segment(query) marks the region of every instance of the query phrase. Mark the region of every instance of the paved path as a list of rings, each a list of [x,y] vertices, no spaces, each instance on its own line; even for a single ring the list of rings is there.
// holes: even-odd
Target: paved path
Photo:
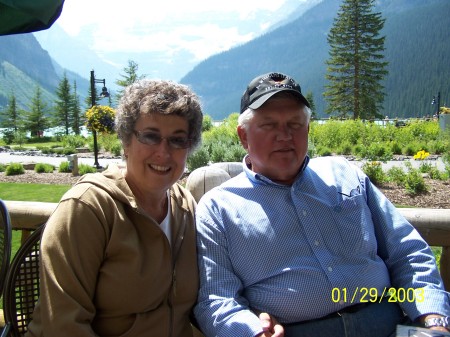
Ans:
[[[384,171],[386,171],[392,167],[401,167],[406,170],[405,162],[410,162],[413,168],[419,168],[422,162],[418,160],[411,159],[407,159],[405,160],[396,160],[388,161],[384,163],[382,161],[382,166]],[[436,159],[426,160],[423,162],[429,163],[436,166],[440,171],[444,171],[445,169],[445,165],[441,157],[440,157]],[[366,161],[354,161],[354,162],[358,167],[362,167],[363,165]]]
[[[53,156],[29,155],[10,152],[0,152],[0,163],[5,164],[14,162],[25,163],[47,163],[58,167],[62,161],[67,161],[67,156],[63,156],[59,157]],[[405,168],[405,162],[410,162],[414,168],[418,168],[422,162],[411,159],[407,159],[405,160],[399,160],[389,161],[385,163],[382,163],[383,170],[387,170],[392,167],[396,166]],[[111,163],[119,164],[123,162],[121,158],[103,158],[99,157],[98,160],[101,167],[106,167]],[[425,161],[435,165],[436,165],[439,170],[444,171],[445,169],[445,165],[441,157]],[[81,163],[94,166],[94,158],[93,157],[78,157],[78,163]],[[366,162],[364,161],[351,161],[360,168]]]
[[[53,165],[59,167],[60,163],[68,161],[67,156],[46,156],[26,154],[17,153],[9,152],[0,152],[0,163],[4,164],[15,163],[45,163]],[[106,167],[111,163],[122,163],[122,159],[118,158],[102,158],[99,155],[98,161],[100,166]],[[78,157],[78,163],[81,163],[89,165],[94,166],[94,157]]]

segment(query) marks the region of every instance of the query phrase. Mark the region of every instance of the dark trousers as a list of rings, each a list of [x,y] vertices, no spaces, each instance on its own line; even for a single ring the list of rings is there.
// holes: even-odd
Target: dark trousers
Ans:
[[[351,310],[336,314],[330,315],[325,318],[309,321],[283,325],[285,330],[285,337],[394,337],[396,333],[396,326],[399,324],[408,324],[409,320],[405,315],[397,303],[391,303],[384,299],[381,303],[369,303],[366,305],[357,307],[356,310]]]

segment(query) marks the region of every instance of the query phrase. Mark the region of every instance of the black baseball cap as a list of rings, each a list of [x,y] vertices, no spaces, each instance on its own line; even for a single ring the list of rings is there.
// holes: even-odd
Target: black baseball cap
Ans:
[[[284,91],[292,92],[310,109],[310,105],[306,98],[302,94],[300,85],[292,78],[282,73],[272,72],[257,77],[252,80],[245,91],[241,99],[241,104],[240,113],[243,113],[247,108],[257,109],[263,105],[267,100],[277,93]]]

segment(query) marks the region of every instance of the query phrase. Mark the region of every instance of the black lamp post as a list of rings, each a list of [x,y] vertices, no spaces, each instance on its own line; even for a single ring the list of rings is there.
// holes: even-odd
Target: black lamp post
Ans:
[[[91,107],[94,107],[96,104],[96,94],[95,83],[102,83],[103,85],[101,94],[98,96],[101,98],[109,97],[110,95],[105,85],[105,79],[96,79],[94,74],[94,70],[91,70],[90,74],[91,96]],[[94,154],[95,160],[94,165],[97,169],[101,168],[101,167],[98,162],[98,153],[97,134],[96,130],[93,129],[94,149]]]
[[[431,103],[433,105],[437,105],[436,112],[437,119],[439,120],[440,108],[440,92],[438,92],[437,96],[433,96],[433,99]]]

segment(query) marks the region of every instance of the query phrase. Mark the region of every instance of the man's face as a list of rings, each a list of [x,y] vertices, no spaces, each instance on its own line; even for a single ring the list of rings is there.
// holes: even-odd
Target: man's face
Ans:
[[[253,117],[248,123],[246,129],[242,126],[238,127],[238,132],[242,145],[248,152],[253,171],[263,175],[278,183],[288,185],[292,184],[307,154],[308,141],[309,123],[303,111],[303,106],[294,98],[287,97],[279,98],[275,97],[268,100],[263,106],[256,110]]]

